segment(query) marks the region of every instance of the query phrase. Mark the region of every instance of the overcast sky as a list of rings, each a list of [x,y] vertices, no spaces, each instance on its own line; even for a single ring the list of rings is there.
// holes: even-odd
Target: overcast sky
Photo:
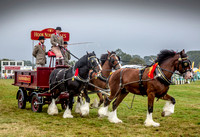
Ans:
[[[166,1],[144,1],[140,0],[136,1],[132,0],[123,0],[119,1],[115,0],[97,0],[99,1],[91,0],[70,1],[48,0],[22,0],[18,1],[8,0],[0,0],[0,28],[1,32],[0,41],[1,45],[0,52],[0,59],[5,58],[20,60],[32,60],[32,41],[30,38],[30,34],[31,30],[42,30],[46,28],[54,28],[58,26],[62,27],[64,32],[69,32],[71,36],[69,43],[84,42],[94,42],[90,44],[78,45],[73,45],[69,46],[70,51],[79,57],[80,57],[88,51],[90,52],[94,50],[97,54],[98,57],[108,50],[115,50],[119,48],[132,55],[135,54],[142,56],[149,55],[156,55],[161,49],[172,49],[176,51],[184,50],[200,50],[200,2],[191,0],[181,1],[171,0],[174,2]],[[45,43],[49,50],[51,46],[50,43],[48,38]],[[34,44],[38,43],[36,40]]]

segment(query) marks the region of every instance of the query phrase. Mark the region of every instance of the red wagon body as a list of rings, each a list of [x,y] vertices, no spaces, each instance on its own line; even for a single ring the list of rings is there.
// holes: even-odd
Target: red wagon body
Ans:
[[[39,67],[38,66],[37,71],[26,71],[18,70],[20,71],[15,71],[15,76],[14,83],[13,85],[26,88],[27,90],[27,88],[34,89],[41,89],[46,90],[44,89],[49,89],[49,79],[50,73],[55,69],[51,67]]]
[[[46,104],[50,104],[51,102],[51,94],[49,90],[49,77],[51,73],[55,68],[55,67],[50,67],[51,65],[48,67],[39,67],[38,66],[37,71],[25,71],[23,70],[15,71],[14,83],[13,84],[14,86],[18,86],[19,88],[16,97],[18,101],[18,107],[22,109],[26,108],[26,102],[30,102],[31,103],[31,107],[34,112],[38,112],[42,111],[42,106]],[[63,109],[65,108],[68,97],[69,99],[69,94],[66,92],[62,92],[56,101],[57,105],[58,104],[60,103]],[[56,67],[63,68],[68,68],[68,66],[56,66]],[[54,56],[56,55],[51,55],[51,61]]]

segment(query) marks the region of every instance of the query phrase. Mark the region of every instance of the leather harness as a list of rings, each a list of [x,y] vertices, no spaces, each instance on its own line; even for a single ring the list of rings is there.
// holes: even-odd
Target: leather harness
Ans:
[[[139,70],[139,89],[142,96],[147,95],[147,93],[144,87],[142,79],[143,74],[146,68],[147,67],[144,68]]]

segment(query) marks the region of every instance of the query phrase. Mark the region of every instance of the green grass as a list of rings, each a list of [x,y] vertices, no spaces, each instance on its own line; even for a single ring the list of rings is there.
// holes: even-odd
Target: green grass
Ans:
[[[158,122],[162,125],[159,127],[145,127],[143,124],[146,118],[147,102],[147,97],[136,96],[133,105],[133,109],[128,109],[125,103],[130,105],[132,100],[133,94],[129,94],[120,105],[118,108],[118,118],[122,120],[124,123],[116,124],[111,123],[105,118],[98,118],[97,109],[90,109],[90,115],[84,118],[80,117],[80,115],[74,113],[74,110],[72,113],[74,117],[73,119],[63,119],[62,116],[64,112],[58,104],[59,114],[56,116],[50,116],[46,113],[48,105],[43,106],[43,111],[40,113],[34,113],[31,109],[29,102],[26,109],[18,109],[17,105],[16,94],[19,87],[12,86],[13,80],[0,80],[0,136],[69,136],[187,136],[200,136],[200,81],[193,83],[189,85],[172,85],[168,93],[176,99],[175,112],[172,116],[168,117],[161,117],[162,109],[166,101],[160,100],[154,104],[154,110],[153,117],[155,122]],[[90,96],[92,101],[97,97],[95,94]]]

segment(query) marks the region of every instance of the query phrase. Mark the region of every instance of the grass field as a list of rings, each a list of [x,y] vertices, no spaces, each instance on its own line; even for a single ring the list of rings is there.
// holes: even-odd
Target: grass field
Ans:
[[[176,100],[175,112],[172,116],[168,117],[161,117],[162,109],[166,101],[160,100],[156,103],[155,101],[153,117],[155,122],[158,122],[162,125],[159,127],[145,127],[143,123],[146,119],[147,101],[147,97],[136,96],[133,105],[133,109],[128,109],[125,103],[130,105],[132,100],[133,94],[129,94],[125,99],[120,105],[118,109],[118,116],[124,123],[116,124],[111,123],[105,118],[98,118],[97,109],[90,109],[90,114],[88,117],[82,118],[77,114],[75,114],[73,110],[74,119],[63,119],[62,116],[64,112],[58,104],[59,114],[56,116],[50,116],[46,113],[48,105],[43,106],[43,111],[40,113],[33,113],[30,106],[29,102],[26,109],[18,109],[17,105],[16,94],[19,87],[12,86],[13,80],[0,80],[0,136],[28,136],[26,137],[35,136],[132,136],[187,136],[200,136],[200,81],[193,83],[189,85],[172,85],[168,93],[173,96]],[[97,96],[95,95],[91,95],[91,103]]]

